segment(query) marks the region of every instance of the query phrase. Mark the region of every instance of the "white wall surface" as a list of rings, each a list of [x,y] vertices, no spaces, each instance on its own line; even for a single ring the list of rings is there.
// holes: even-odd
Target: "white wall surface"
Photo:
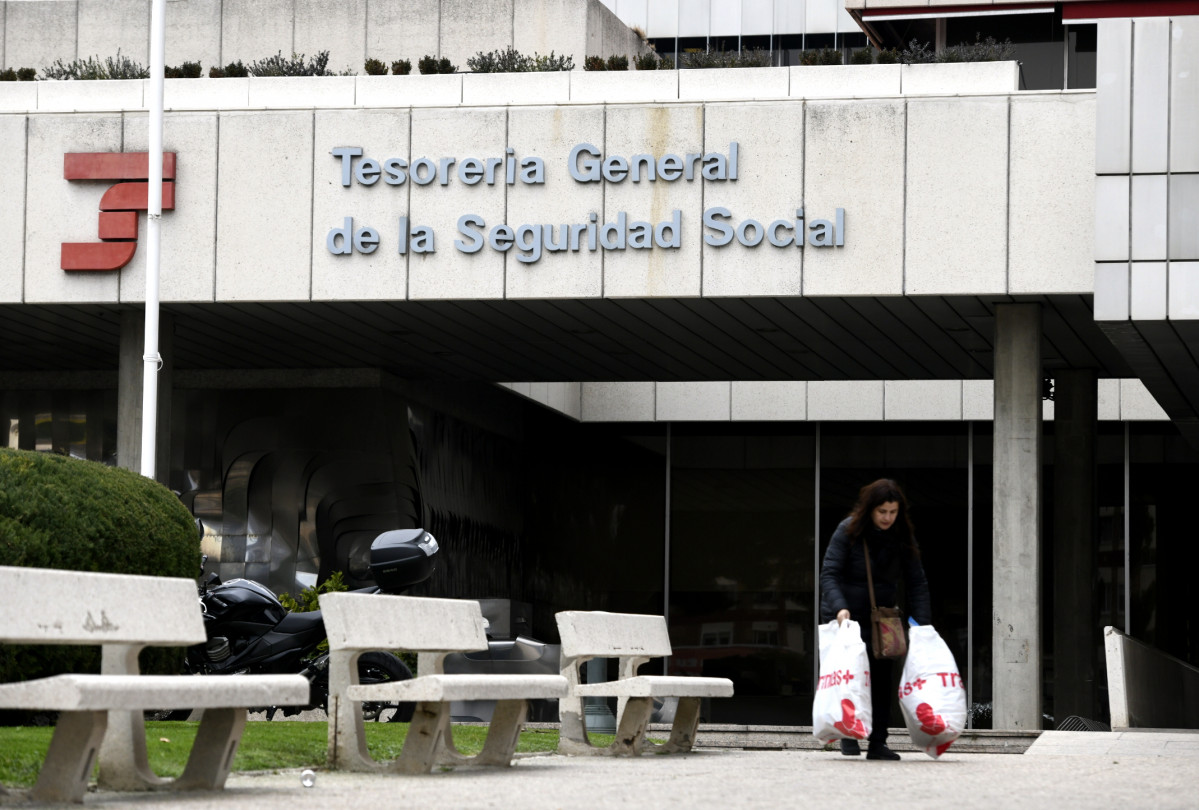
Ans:
[[[905,98],[599,103],[597,98],[668,94],[675,71],[612,77],[634,80],[631,90],[577,76],[587,103],[540,101],[572,95],[573,74],[171,80],[167,106],[196,113],[194,129],[168,127],[165,147],[180,153],[179,206],[164,215],[164,226],[198,241],[188,253],[189,280],[163,291],[177,300],[262,300],[435,298],[1082,293],[1090,292],[1092,240],[1084,210],[1102,184],[1087,170],[1091,95],[1067,93]],[[45,183],[29,184],[26,220],[52,209],[58,221],[93,227],[95,201],[60,177],[63,151],[134,151],[142,142],[141,117],[145,82],[37,82],[33,113],[0,113],[0,148],[50,166]],[[470,255],[454,249],[459,216],[472,212],[494,225],[555,225],[614,221],[618,213],[656,224],[681,211],[681,247],[546,253],[534,264],[488,247]],[[465,185],[452,164],[447,185],[340,185],[340,164],[328,156],[334,146],[360,146],[370,158],[451,160],[538,156],[545,162],[545,184],[505,183]],[[605,155],[716,153],[728,155],[732,141],[739,143],[739,179],[580,183],[567,173],[567,156],[573,145],[590,142]],[[765,225],[804,210],[807,223],[845,209],[844,247],[705,246],[702,213],[715,205],[729,208],[733,225],[751,217]],[[6,267],[25,267],[20,288],[37,300],[131,301],[140,294],[134,277],[118,286],[64,275],[48,245],[26,238],[25,257],[5,255]],[[324,238],[348,216],[379,231],[382,243],[374,255],[332,256]],[[403,215],[435,230],[436,253],[419,256],[398,254],[398,220]],[[0,110],[29,103],[28,83],[2,83]],[[96,139],[95,125],[109,119],[119,120],[125,141]],[[48,118],[70,122],[60,135],[42,137]],[[54,243],[74,240],[64,225]],[[214,251],[205,242],[215,221]]]
[[[683,21],[679,31],[682,37],[706,36],[735,37],[739,32],[749,35],[762,34],[843,33],[860,31],[857,24],[844,8],[844,0],[602,0],[625,24],[642,26],[650,38],[675,36],[675,13]]]

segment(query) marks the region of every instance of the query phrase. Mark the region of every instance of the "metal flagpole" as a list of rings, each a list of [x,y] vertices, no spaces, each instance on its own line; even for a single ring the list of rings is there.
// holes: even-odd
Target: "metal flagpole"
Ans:
[[[151,12],[150,50],[151,92],[149,119],[147,252],[142,416],[141,475],[151,478],[155,477],[157,414],[157,374],[161,365],[159,350],[159,283],[160,261],[160,223],[162,210],[163,156],[163,108],[165,33],[165,0],[153,0]]]

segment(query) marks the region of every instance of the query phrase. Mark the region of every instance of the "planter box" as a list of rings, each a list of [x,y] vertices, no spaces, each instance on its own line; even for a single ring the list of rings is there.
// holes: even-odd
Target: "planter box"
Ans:
[[[244,108],[249,105],[249,78],[228,78],[214,79],[201,78],[197,79],[164,79],[164,109],[217,109]],[[149,80],[145,80],[148,99]]]
[[[281,108],[350,107],[355,105],[355,77],[249,77],[248,107]]]
[[[463,74],[436,74],[426,75],[414,74],[405,76],[356,76],[356,102],[359,107],[450,106],[462,104]]]
[[[901,64],[867,65],[796,66],[790,68],[790,96],[794,98],[841,98],[899,96],[901,91]]]
[[[580,71],[571,73],[570,100],[579,103],[602,102],[650,102],[678,100],[678,71]]]
[[[464,104],[494,106],[514,104],[550,104],[565,103],[570,100],[570,87],[571,73],[567,71],[550,72],[465,74],[463,78],[463,89],[462,100]]]
[[[0,111],[6,112],[27,111],[33,111],[37,109],[38,91],[38,82],[0,82]]]
[[[963,95],[985,93],[1008,93],[1019,91],[1019,64],[1014,61],[998,62],[950,63],[934,64],[903,65],[901,75],[902,91],[903,95]]]
[[[59,81],[37,81],[38,109],[42,111],[89,111],[134,110],[144,109],[144,80],[73,80]]]
[[[773,99],[787,98],[789,82],[788,68],[729,68],[685,69],[677,71],[679,76],[679,99],[690,101]]]

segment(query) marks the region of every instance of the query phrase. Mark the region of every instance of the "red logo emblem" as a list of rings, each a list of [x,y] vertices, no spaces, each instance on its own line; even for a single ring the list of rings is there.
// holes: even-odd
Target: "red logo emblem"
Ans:
[[[79,243],[63,243],[61,247],[61,268],[66,271],[108,271],[120,269],[132,259],[136,251],[138,234],[138,211],[148,211],[148,153],[67,153],[64,157],[64,179],[71,180],[117,181],[101,198],[98,230],[99,242]],[[163,153],[162,210],[174,210],[176,153]]]

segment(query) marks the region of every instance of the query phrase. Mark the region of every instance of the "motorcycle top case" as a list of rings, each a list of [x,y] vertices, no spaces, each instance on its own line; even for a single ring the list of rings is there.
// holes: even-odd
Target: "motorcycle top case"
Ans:
[[[372,543],[370,553],[370,571],[378,587],[385,592],[395,592],[424,581],[432,575],[439,549],[437,542],[432,535],[422,529],[388,531],[378,535]]]

